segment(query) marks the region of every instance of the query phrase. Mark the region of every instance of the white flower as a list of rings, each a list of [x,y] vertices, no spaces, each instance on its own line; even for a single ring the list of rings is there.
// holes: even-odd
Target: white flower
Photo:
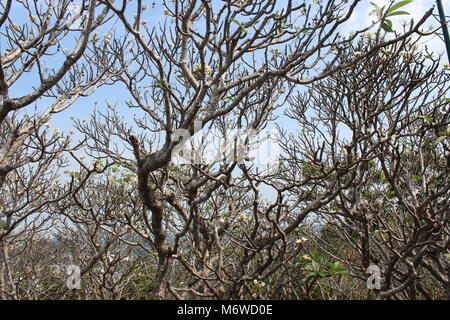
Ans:
[[[397,135],[393,135],[391,138],[391,142],[394,144],[395,144],[398,138],[398,136]]]
[[[363,56],[363,52],[359,51],[355,51],[353,55],[354,58],[357,58],[361,56],[362,54]]]
[[[149,21],[148,20],[144,20],[140,22],[142,23],[140,24],[144,25],[148,24]]]
[[[60,129],[59,128],[55,128],[54,131],[55,135],[59,135],[60,133]]]
[[[244,215],[239,215],[237,218],[238,221],[246,221],[248,218]]]
[[[366,133],[370,135],[374,133],[375,130],[374,129],[371,125],[370,127],[366,128]]]
[[[412,52],[411,54],[411,51],[403,50],[405,51],[402,51],[398,54],[403,57],[407,57],[411,56]]]
[[[255,279],[255,280],[252,281],[253,287],[256,289],[261,289],[265,287],[265,285],[264,281],[259,281]]]
[[[376,208],[381,208],[383,204],[383,200],[382,199],[378,199],[374,201],[373,206]]]
[[[86,156],[83,154],[78,157],[82,160],[85,159]]]
[[[198,79],[200,79],[201,78],[203,69],[204,69],[205,75],[208,75],[213,73],[213,69],[208,65],[195,64],[193,72],[197,78]]]
[[[45,123],[44,126],[48,128],[51,128],[53,126],[49,123]]]
[[[308,239],[304,237],[300,238],[302,239],[297,239],[296,242],[297,244],[301,244],[307,241],[308,241]]]
[[[164,16],[170,16],[168,17],[172,16],[172,15],[168,9],[166,8],[164,8],[163,11]]]
[[[194,72],[201,72],[202,68],[202,65],[197,63],[197,64],[194,65]],[[203,65],[205,69],[205,73],[212,73],[214,71],[209,65],[205,64],[206,65]]]

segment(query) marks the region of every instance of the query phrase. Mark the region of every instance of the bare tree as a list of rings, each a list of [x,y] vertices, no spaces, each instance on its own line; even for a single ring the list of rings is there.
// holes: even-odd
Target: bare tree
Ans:
[[[93,31],[111,18],[108,8],[97,1],[84,1],[80,7],[67,0],[38,2],[34,1],[14,1],[8,0],[1,3],[0,25],[1,29],[0,84],[0,209],[2,225],[0,232],[1,261],[0,272],[0,290],[3,298],[11,294],[14,298],[18,298],[15,281],[8,264],[11,246],[15,247],[14,241],[32,241],[46,224],[45,211],[51,203],[57,202],[70,195],[77,186],[70,184],[64,187],[65,183],[59,179],[60,169],[70,163],[63,154],[81,147],[71,145],[70,136],[64,134],[57,128],[53,131],[49,122],[52,116],[67,109],[79,98],[91,94],[97,87],[108,83],[113,72],[109,67],[117,57],[102,55],[102,51],[92,38]],[[23,24],[17,24],[13,17],[23,16],[27,22]],[[27,92],[17,89],[23,87],[23,81],[28,81]],[[12,92],[19,92],[17,97],[12,97]],[[69,49],[63,48],[63,42]]]
[[[404,34],[380,41],[367,52],[351,60],[340,59],[351,42],[366,30],[361,30],[344,39],[336,32],[351,16],[359,1],[320,1],[313,5],[299,4],[289,1],[283,6],[275,1],[229,1],[217,6],[209,1],[176,1],[164,3],[164,15],[168,17],[162,25],[150,28],[144,18],[146,5],[139,1],[133,6],[103,1],[121,21],[126,30],[129,45],[126,51],[110,52],[121,57],[125,71],[116,78],[127,86],[130,96],[126,106],[136,110],[134,127],[122,120],[120,112],[112,106],[106,111],[94,116],[91,122],[79,125],[79,130],[87,136],[91,156],[109,159],[137,173],[137,188],[147,212],[142,215],[144,229],[138,231],[150,240],[158,255],[157,298],[166,298],[169,293],[180,299],[186,294],[200,297],[233,298],[245,297],[250,281],[265,279],[296,255],[298,248],[292,249],[289,237],[307,215],[334,199],[345,186],[337,187],[336,183],[321,187],[325,195],[310,204],[300,212],[290,214],[288,222],[284,220],[285,213],[290,212],[311,194],[302,194],[295,204],[286,202],[285,193],[293,188],[266,183],[276,189],[277,201],[264,204],[258,185],[273,176],[257,174],[250,164],[242,163],[239,151],[232,149],[224,162],[219,156],[209,163],[194,161],[185,166],[178,166],[171,161],[186,135],[193,135],[201,130],[215,130],[225,136],[232,129],[264,129],[275,112],[299,85],[309,84],[351,67],[385,47],[406,39],[416,32],[431,12]],[[182,285],[171,281],[184,269],[188,274]],[[267,228],[267,238],[261,239],[261,228]],[[225,252],[230,245],[238,247]],[[206,155],[197,153],[197,160]],[[134,20],[128,17],[134,11]]]
[[[290,116],[297,120],[303,132],[296,140],[286,141],[284,150],[289,154],[281,171],[281,181],[291,181],[302,187],[294,192],[303,194],[307,191],[314,197],[323,194],[323,186],[331,185],[336,191],[336,197],[316,212],[324,225],[321,233],[311,233],[316,245],[322,252],[346,265],[360,281],[359,287],[364,293],[367,279],[366,271],[371,264],[381,268],[381,287],[373,292],[367,291],[368,297],[373,295],[380,299],[424,299],[448,297],[449,281],[448,267],[449,231],[449,147],[448,143],[449,113],[448,103],[444,98],[448,91],[448,70],[439,67],[439,59],[417,46],[419,39],[400,42],[388,47],[354,67],[339,72],[312,86],[309,91],[293,100]],[[369,50],[378,40],[371,36],[362,39],[347,52],[350,57]]]
[[[309,3],[270,0],[244,1],[173,0],[151,5],[138,1],[85,0],[78,2],[49,0],[41,5],[21,0],[15,8],[10,0],[1,5],[0,25],[2,34],[0,76],[0,287],[1,299],[190,299],[340,299],[363,298],[393,299],[440,298],[449,295],[448,226],[448,131],[447,70],[439,69],[439,59],[416,44],[428,34],[421,29],[432,10],[416,23],[410,21],[401,32],[393,30],[389,16],[399,5],[376,10],[376,21],[359,31],[340,34],[361,1],[334,0]],[[49,123],[53,115],[67,110],[78,98],[93,94],[97,88],[109,84],[127,93],[116,105],[97,106],[90,120],[73,122],[82,141],[75,142]],[[371,291],[366,288],[368,266],[375,264],[382,270],[381,288]],[[66,266],[77,265],[83,280],[80,290],[71,290],[67,285]],[[10,97],[24,79],[34,78],[31,91]],[[28,17],[27,23],[18,26],[11,18],[14,13]],[[164,20],[158,24],[147,19],[162,9]],[[283,122],[293,123],[293,134]],[[108,29],[102,37],[98,31]]]

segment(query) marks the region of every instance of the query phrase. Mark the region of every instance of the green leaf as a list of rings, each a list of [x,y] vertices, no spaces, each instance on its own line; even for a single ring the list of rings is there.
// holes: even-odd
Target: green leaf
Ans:
[[[438,138],[434,140],[433,145],[434,148],[436,146],[445,139],[448,137],[445,136],[442,136],[438,137]]]
[[[335,272],[335,274],[342,275],[348,275],[351,273],[349,271],[345,270],[341,271]]]
[[[370,2],[375,8],[375,10],[374,10],[377,17],[380,18],[382,17],[384,8],[385,7],[381,8],[376,4],[372,2]]]
[[[273,52],[273,57],[271,58],[271,62],[272,61],[276,60],[280,55],[281,57],[281,51],[280,53],[278,49],[274,49]]]
[[[154,83],[152,87],[155,88],[163,88],[164,84],[164,79],[161,78],[160,80],[154,82]]]
[[[443,98],[444,101],[450,101],[450,98]]]
[[[393,28],[392,27],[392,21],[388,20],[385,20],[382,24],[382,28],[387,32],[394,32]]]
[[[317,273],[320,271],[320,265],[315,261],[314,260],[311,264],[311,270]]]
[[[419,118],[421,118],[428,122],[433,122],[433,117],[431,116],[419,116]]]
[[[410,15],[410,13],[405,11],[398,11],[390,13],[386,16],[388,17],[402,15]]]
[[[349,274],[348,270],[346,268],[343,264],[338,261],[337,261],[333,263],[330,262],[326,264],[327,267],[330,271],[330,275],[345,275]]]
[[[345,271],[346,269],[346,268],[343,264],[338,261],[336,261],[336,262],[332,264],[332,270],[336,272],[341,271]]]
[[[372,4],[375,8],[376,9],[380,9],[376,3],[372,2],[369,3]]]
[[[450,127],[446,127],[448,128],[442,133],[446,136],[449,136],[450,138]]]
[[[315,277],[316,275],[316,273],[312,272],[311,272],[307,274],[304,280],[304,282],[308,281],[310,279]]]
[[[324,257],[321,255],[320,254],[320,253],[315,249],[309,254],[311,258],[315,261],[319,261],[323,260]]]
[[[243,24],[238,21],[234,19],[231,19],[228,21],[236,23],[239,27],[241,32],[245,32],[245,33],[247,32],[246,29]]]
[[[389,8],[387,12],[389,13],[393,12],[398,9],[409,4],[410,3],[414,1],[412,0],[403,0],[405,1],[401,1],[395,4],[391,7]]]
[[[225,97],[222,99],[233,102],[237,99],[235,98],[229,97]]]

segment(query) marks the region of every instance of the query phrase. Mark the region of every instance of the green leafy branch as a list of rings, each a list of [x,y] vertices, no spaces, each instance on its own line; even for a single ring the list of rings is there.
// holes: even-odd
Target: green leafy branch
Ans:
[[[91,40],[91,42],[95,44],[96,43],[101,39],[99,38],[95,35],[94,34]]]
[[[325,261],[325,257],[319,254],[318,250],[313,250],[309,255],[303,256],[303,260],[311,261],[304,266],[305,270],[308,272],[302,282],[307,282],[312,279],[324,278],[336,276],[341,275],[350,275],[350,273],[347,269],[341,262],[337,261],[333,262]]]
[[[259,22],[259,20],[258,20],[253,24],[247,27],[242,24],[242,23],[235,19],[230,18],[229,21],[230,22],[232,22],[238,25],[239,29],[239,31],[243,33],[247,33],[247,31],[246,29],[253,27],[255,27]]]
[[[386,18],[390,17],[402,15],[410,15],[408,11],[397,10],[407,5],[414,0],[405,0],[397,3],[393,5],[385,12],[386,6],[380,7],[374,2],[370,2],[373,7],[374,5],[374,9],[372,12],[382,21],[381,28],[387,32],[394,32],[393,28],[393,24],[392,20]]]
[[[165,84],[164,79],[162,78],[158,80],[154,82],[154,84],[150,87],[157,88],[163,88]]]

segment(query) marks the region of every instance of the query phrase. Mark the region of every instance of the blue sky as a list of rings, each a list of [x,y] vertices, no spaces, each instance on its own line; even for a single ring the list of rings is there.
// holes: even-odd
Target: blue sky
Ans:
[[[125,117],[130,119],[134,111],[126,107],[124,101],[129,100],[130,96],[121,83],[116,83],[113,87],[107,86],[101,87],[91,96],[78,99],[68,110],[54,116],[50,122],[56,127],[67,133],[73,130],[73,119],[89,119],[94,109],[99,109],[104,107],[108,103],[113,105],[117,105]],[[374,18],[369,14],[373,8],[368,1],[363,0],[351,18],[339,32],[344,35],[361,28],[368,26]],[[425,12],[436,3],[432,0],[415,0],[404,9],[412,14],[408,16],[393,17],[394,29],[399,30],[402,22],[412,19],[419,20]],[[149,26],[159,23],[163,23],[165,19],[172,19],[163,15],[163,7],[160,1],[142,1],[150,7],[143,16],[143,19],[149,21]],[[37,84],[35,74],[30,74],[17,81],[10,89],[10,97],[18,97],[30,92],[32,84]],[[113,28],[119,36],[122,32],[123,28],[120,22],[114,19],[98,30],[99,37],[108,32]],[[429,38],[425,43],[429,48],[437,53],[443,53],[445,49],[444,43],[438,37],[434,36]],[[29,23],[29,18],[17,10],[19,4],[15,3],[12,11],[14,15],[12,18],[13,22],[19,24]],[[56,66],[60,65],[65,57],[62,51],[53,57],[51,61]],[[48,99],[41,99],[38,103],[38,110],[41,110],[48,106]],[[450,16],[450,1],[444,0],[444,6],[446,11]],[[388,4],[389,0],[372,0],[380,6]],[[71,40],[61,43],[62,48],[74,46]],[[22,111],[31,114],[34,112],[34,106],[29,106]],[[430,18],[429,23],[435,27],[440,26],[434,18]],[[44,1],[37,0],[38,5],[45,5]],[[72,3],[79,3],[81,0],[77,0]],[[155,7],[151,6],[155,2]]]

